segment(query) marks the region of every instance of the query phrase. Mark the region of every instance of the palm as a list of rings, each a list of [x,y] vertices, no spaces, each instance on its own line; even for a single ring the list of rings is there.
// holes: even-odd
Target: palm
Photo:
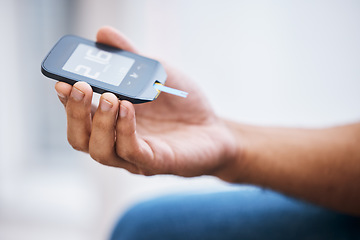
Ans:
[[[217,118],[203,95],[186,76],[167,66],[168,78],[166,85],[190,92],[188,98],[184,99],[164,93],[160,95],[156,101],[149,103],[134,106],[136,113],[136,130],[138,134],[150,147],[155,157],[148,160],[143,168],[152,174],[156,171],[163,173],[178,171],[177,174],[189,176],[199,175],[213,171],[222,159],[224,148],[223,140],[229,137],[226,131],[219,126]]]

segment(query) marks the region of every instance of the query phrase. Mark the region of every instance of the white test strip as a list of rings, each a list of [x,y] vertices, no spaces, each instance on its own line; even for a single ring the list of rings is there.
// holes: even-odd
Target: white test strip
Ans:
[[[185,98],[187,97],[188,93],[180,90],[164,86],[164,85],[158,83],[154,83],[154,88],[160,91],[168,93],[174,95],[179,96]]]

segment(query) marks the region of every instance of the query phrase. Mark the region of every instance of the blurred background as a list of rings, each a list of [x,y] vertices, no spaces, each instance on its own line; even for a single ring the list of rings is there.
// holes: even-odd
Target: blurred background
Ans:
[[[1,39],[0,44],[1,60],[0,125],[0,239],[8,240],[29,239],[84,239],[91,240],[107,238],[114,222],[127,208],[137,202],[154,196],[182,191],[194,192],[230,190],[234,187],[209,177],[187,179],[171,176],[144,177],[132,175],[123,170],[102,166],[91,159],[88,155],[74,151],[68,144],[66,138],[66,120],[63,107],[58,101],[54,88],[55,81],[46,78],[40,74],[40,63],[53,45],[63,34],[75,34],[94,40],[98,28],[104,25],[111,25],[125,33],[144,54],[166,60],[189,74],[205,93],[215,110],[220,116],[250,124],[303,127],[326,127],[360,120],[360,2],[355,0],[257,1],[173,0],[0,0]]]

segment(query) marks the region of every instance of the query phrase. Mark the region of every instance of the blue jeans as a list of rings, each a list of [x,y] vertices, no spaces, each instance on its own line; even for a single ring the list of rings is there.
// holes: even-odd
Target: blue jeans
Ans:
[[[219,239],[223,240],[234,239],[283,239],[300,240],[309,239],[313,240],[324,239],[360,239],[360,218],[353,217],[341,214],[270,191],[257,188],[247,188],[243,190],[239,186],[239,190],[202,194],[188,194],[164,196],[137,204],[125,213],[115,226],[111,239],[116,240],[122,239],[127,240],[153,240],[200,239]]]

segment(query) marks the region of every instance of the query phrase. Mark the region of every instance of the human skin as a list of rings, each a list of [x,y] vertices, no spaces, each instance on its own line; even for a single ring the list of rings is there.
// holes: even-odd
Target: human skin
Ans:
[[[125,169],[132,173],[148,175],[161,174],[173,174],[188,177],[204,175],[212,175],[229,182],[253,184],[271,189],[343,212],[360,216],[360,123],[324,129],[299,129],[258,127],[227,121],[217,116],[202,93],[190,78],[162,61],[168,76],[166,85],[189,92],[188,98],[184,99],[163,93],[153,102],[135,105],[125,100],[121,101],[111,93],[102,94],[98,108],[91,105],[92,89],[86,82],[78,82],[73,86],[59,81],[55,87],[60,100],[65,106],[67,117],[67,128],[68,141],[74,149],[89,153],[91,157],[100,163]],[[97,41],[129,51],[139,53],[126,37],[111,27],[103,27],[98,31]]]

